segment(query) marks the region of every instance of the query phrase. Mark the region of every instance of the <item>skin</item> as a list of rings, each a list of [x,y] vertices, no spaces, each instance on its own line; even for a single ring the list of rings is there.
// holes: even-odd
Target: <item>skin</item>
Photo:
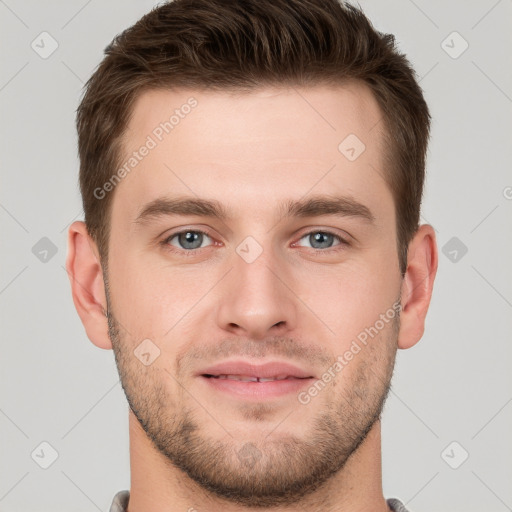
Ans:
[[[410,244],[405,278],[399,272],[393,197],[384,178],[381,112],[371,92],[362,84],[354,83],[337,87],[317,86],[308,89],[268,88],[237,95],[226,92],[184,91],[147,91],[139,97],[123,141],[127,156],[140,147],[157,126],[192,96],[199,104],[114,188],[107,277],[103,272],[98,252],[82,221],[70,226],[67,265],[75,305],[91,341],[99,347],[114,350],[121,381],[131,407],[129,415],[131,471],[129,512],[155,512],[164,510],[231,511],[261,510],[284,511],[388,511],[382,491],[380,414],[389,388],[397,348],[408,349],[421,339],[437,267],[437,251],[433,227],[422,224]],[[211,364],[234,358],[260,363],[273,359],[291,362],[308,371],[317,381],[362,332],[387,312],[400,297],[402,312],[384,325],[306,405],[294,393],[249,402],[214,389],[196,373]],[[282,201],[303,199],[314,195],[346,196],[366,206],[374,216],[372,222],[358,216],[282,218],[276,206]],[[144,205],[161,196],[184,196],[219,200],[233,215],[226,221],[202,216],[166,216],[135,222]],[[367,148],[355,161],[349,161],[337,148],[348,134],[356,134]],[[249,264],[235,250],[248,235],[256,240],[263,252]],[[133,353],[146,338],[161,350],[159,356],[147,367]],[[168,238],[180,230],[208,232],[192,251],[183,237]],[[332,236],[319,242],[307,235],[320,232],[339,234],[349,245]]]

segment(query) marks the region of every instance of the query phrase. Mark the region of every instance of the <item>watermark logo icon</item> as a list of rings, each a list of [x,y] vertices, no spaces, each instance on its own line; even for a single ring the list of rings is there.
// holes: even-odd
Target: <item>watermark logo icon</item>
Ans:
[[[457,59],[467,50],[469,46],[468,42],[464,39],[462,35],[456,31],[452,31],[441,43],[441,48],[453,59]]]
[[[465,255],[468,251],[467,247],[460,239],[456,237],[452,237],[442,248],[442,253],[453,263],[458,263]]]
[[[57,246],[47,237],[42,237],[32,248],[32,252],[42,263],[46,263],[51,260],[58,250]]]
[[[134,351],[134,355],[146,366],[151,365],[160,355],[160,350],[158,346],[153,342],[149,339],[145,339],[136,347]]]
[[[248,468],[251,469],[262,456],[261,452],[257,449],[255,445],[251,443],[246,443],[237,453],[239,459],[242,464]]]
[[[349,161],[353,162],[365,151],[366,147],[364,143],[354,134],[350,134],[339,144],[338,149]]]
[[[457,469],[469,458],[469,454],[461,444],[456,441],[452,441],[441,453],[441,457],[445,462],[448,465],[453,469]]]
[[[43,59],[48,59],[57,49],[59,45],[52,35],[45,31],[42,31],[31,43],[31,48]]]
[[[59,456],[57,451],[49,442],[43,441],[33,450],[31,454],[31,458],[43,469],[47,469],[56,461]]]
[[[246,263],[252,263],[262,254],[263,250],[262,246],[251,236],[247,236],[237,247],[236,250],[237,254],[243,258]]]

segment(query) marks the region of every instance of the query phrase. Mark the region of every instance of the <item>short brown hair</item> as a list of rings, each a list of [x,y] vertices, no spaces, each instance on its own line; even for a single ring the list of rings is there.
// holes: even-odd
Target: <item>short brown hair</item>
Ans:
[[[84,96],[77,111],[78,144],[80,161],[80,185],[87,229],[98,246],[103,265],[107,263],[112,193],[99,200],[94,192],[108,181],[120,164],[121,141],[135,101],[142,92],[150,89],[175,88],[222,90],[249,90],[268,85],[309,86],[323,84],[340,84],[348,80],[358,80],[370,87],[383,113],[386,170],[385,176],[395,202],[398,251],[401,273],[406,271],[408,245],[418,227],[425,170],[425,162],[430,126],[430,113],[410,63],[396,48],[394,36],[377,32],[360,9],[336,0],[175,0],[154,9],[114,39],[105,51],[105,57],[87,83]]]

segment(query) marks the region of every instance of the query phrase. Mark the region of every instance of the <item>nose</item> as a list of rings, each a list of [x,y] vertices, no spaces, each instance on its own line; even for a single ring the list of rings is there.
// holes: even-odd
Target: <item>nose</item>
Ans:
[[[233,267],[221,284],[217,313],[217,320],[219,327],[230,333],[255,339],[262,339],[271,336],[282,335],[296,328],[299,300],[293,290],[292,275],[285,268],[284,262],[279,262],[269,251],[265,250],[254,261],[249,262],[235,253],[232,259]]]

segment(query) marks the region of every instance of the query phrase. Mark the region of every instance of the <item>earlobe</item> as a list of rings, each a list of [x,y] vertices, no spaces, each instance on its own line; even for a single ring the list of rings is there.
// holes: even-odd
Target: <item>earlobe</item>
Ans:
[[[108,335],[108,324],[105,314],[106,308],[106,299],[104,285],[103,274],[96,245],[89,235],[85,223],[76,220],[68,229],[68,251],[66,261],[66,269],[70,282],[74,304],[90,340],[97,346],[104,349],[111,349],[112,345]]]
[[[398,341],[398,347],[404,349],[414,346],[422,337],[424,330],[425,320],[431,297],[438,264],[438,257],[435,233],[431,225],[421,225],[409,245],[407,269],[403,280],[401,293],[402,301],[402,310],[400,316],[400,329]]]

